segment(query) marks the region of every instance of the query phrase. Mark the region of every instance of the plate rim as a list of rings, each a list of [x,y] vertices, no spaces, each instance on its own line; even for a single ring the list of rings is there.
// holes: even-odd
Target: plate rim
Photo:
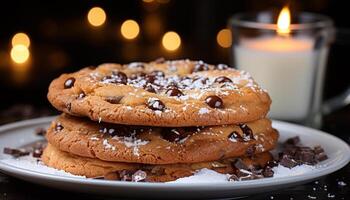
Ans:
[[[5,163],[0,160],[0,171],[6,174],[16,174],[28,177],[34,177],[43,180],[58,181],[62,183],[78,184],[83,185],[93,185],[113,187],[120,187],[137,188],[141,187],[145,189],[170,189],[193,190],[200,190],[204,188],[208,189],[212,188],[216,190],[224,190],[233,188],[238,189],[242,188],[246,189],[259,187],[283,185],[286,184],[310,181],[332,173],[342,168],[350,162],[350,147],[346,142],[339,138],[323,131],[304,126],[276,120],[272,120],[274,126],[281,127],[289,127],[300,130],[306,130],[315,134],[322,135],[338,142],[347,152],[343,152],[343,159],[335,165],[329,165],[320,170],[305,174],[295,175],[292,177],[288,176],[284,177],[267,178],[256,180],[251,180],[236,182],[222,182],[215,183],[215,188],[212,183],[154,183],[110,181],[106,180],[90,179],[86,179],[74,177],[54,175],[47,173],[42,173],[22,168]],[[18,128],[37,125],[43,123],[50,123],[56,116],[50,116],[46,117],[43,117],[25,120],[7,124],[0,126],[0,138],[3,132]]]

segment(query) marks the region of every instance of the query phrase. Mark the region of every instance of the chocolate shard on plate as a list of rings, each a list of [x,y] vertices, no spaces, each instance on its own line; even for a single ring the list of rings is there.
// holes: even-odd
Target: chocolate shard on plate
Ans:
[[[292,168],[298,165],[298,162],[294,160],[291,156],[287,155],[283,155],[280,161],[280,164],[285,167],[290,168]]]
[[[30,152],[23,149],[19,149],[9,148],[5,147],[3,150],[3,153],[6,154],[16,157],[26,156],[30,154]]]

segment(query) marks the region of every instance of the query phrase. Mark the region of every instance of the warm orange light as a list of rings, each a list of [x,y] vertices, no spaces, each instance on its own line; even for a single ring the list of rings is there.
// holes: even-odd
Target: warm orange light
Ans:
[[[21,64],[27,61],[29,57],[30,53],[28,48],[24,45],[20,44],[19,45],[15,45],[11,50],[10,54],[12,59],[15,63]]]
[[[231,32],[229,29],[224,29],[220,30],[217,34],[217,38],[216,36],[217,42],[220,46],[224,48],[228,48],[230,47],[232,43],[232,39]]]
[[[176,32],[170,31],[166,33],[165,33],[162,39],[162,44],[165,49],[169,51],[174,51],[178,49],[180,47],[181,43],[181,39],[179,35]]]
[[[19,33],[15,34],[12,38],[12,45],[13,47],[17,45],[23,45],[27,47],[27,49],[30,45],[30,40],[28,35],[24,33]]]
[[[291,16],[289,8],[286,5],[281,11],[278,17],[277,24],[277,33],[282,34],[286,34],[290,33]]]
[[[130,40],[136,38],[138,35],[140,30],[139,26],[137,22],[133,20],[127,20],[122,24],[121,29],[121,33],[123,37]]]
[[[91,25],[96,27],[100,26],[104,24],[106,20],[106,14],[104,10],[100,7],[94,7],[90,9],[87,16],[88,21]]]

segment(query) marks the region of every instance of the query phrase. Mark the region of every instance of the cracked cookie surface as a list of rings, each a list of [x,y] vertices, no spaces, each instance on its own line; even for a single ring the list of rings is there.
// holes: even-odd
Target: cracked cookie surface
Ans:
[[[234,157],[247,156],[268,151],[274,148],[278,139],[278,134],[276,130],[272,128],[270,119],[263,119],[252,122],[236,125],[225,125],[206,127],[148,127],[119,125],[107,123],[97,123],[84,119],[63,114],[53,121],[46,134],[46,137],[49,143],[63,151],[80,156],[91,158],[97,158],[101,160],[119,162],[155,164],[192,163],[210,161]]]
[[[265,117],[271,103],[268,93],[259,87],[248,73],[230,68],[225,65],[210,65],[201,61],[178,60],[174,61],[156,61],[148,63],[132,63],[124,65],[114,64],[102,64],[95,68],[89,67],[74,73],[64,74],[52,81],[49,88],[48,99],[55,108],[71,115],[88,117],[92,120],[120,124],[133,125],[178,127],[187,126],[205,126],[231,124],[254,121]]]

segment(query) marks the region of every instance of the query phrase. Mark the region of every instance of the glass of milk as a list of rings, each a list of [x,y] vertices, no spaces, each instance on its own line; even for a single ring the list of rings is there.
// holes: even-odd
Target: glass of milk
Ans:
[[[269,114],[271,118],[290,121],[300,123],[314,127],[320,127],[321,123],[322,94],[325,68],[327,61],[329,47],[334,37],[334,30],[332,20],[325,16],[308,13],[301,13],[291,16],[289,9],[286,7],[277,13],[271,12],[249,13],[243,13],[233,16],[230,21],[230,25],[232,33],[233,43],[232,47],[234,64],[237,68],[249,72],[261,86],[269,92],[272,100],[271,110]]]

